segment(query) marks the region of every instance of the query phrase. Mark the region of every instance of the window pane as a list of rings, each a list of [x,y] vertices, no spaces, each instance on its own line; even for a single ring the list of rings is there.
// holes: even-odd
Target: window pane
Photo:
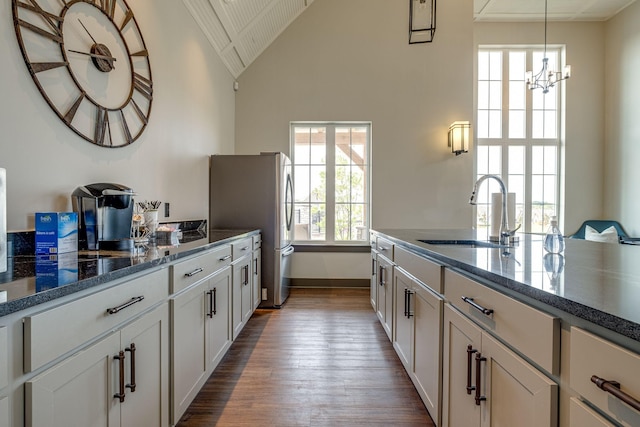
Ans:
[[[544,138],[551,139],[555,139],[557,136],[557,124],[556,119],[557,115],[556,111],[545,111],[544,116]]]
[[[326,235],[326,205],[322,204],[311,205],[311,221],[310,234],[311,240],[324,240]]]
[[[524,164],[525,156],[525,150],[523,146],[511,146],[508,151],[509,159],[508,163],[509,167],[509,175],[524,175],[525,171],[525,162]]]
[[[295,202],[308,202],[310,199],[310,188],[309,184],[310,176],[310,166],[294,166],[294,175],[295,183],[294,190],[295,196],[294,198]]]
[[[477,174],[482,175],[488,174],[488,146],[477,146]]]
[[[326,176],[325,167],[321,166],[312,166],[310,169],[310,176],[309,199],[312,202],[325,202],[326,198]],[[296,187],[298,185],[296,182]]]
[[[490,81],[489,84],[489,108],[493,110],[500,110],[502,106],[502,82],[498,81]]]
[[[501,111],[489,111],[489,133],[488,138],[502,138],[502,115]]]
[[[546,174],[557,175],[557,147],[553,146],[544,146],[544,173]]]
[[[311,134],[310,136],[311,128],[295,128],[295,134],[294,155],[297,160],[299,164],[308,164],[310,157],[310,146]]]
[[[509,54],[509,81],[519,81],[523,82],[526,69],[526,52],[520,51],[510,51]]]
[[[492,51],[490,54],[490,71],[489,76],[490,80],[502,80],[502,51]]]
[[[544,200],[545,204],[553,205],[555,203],[556,183],[555,176],[544,175],[543,179],[544,185]]]
[[[487,110],[477,112],[478,117],[477,130],[478,138],[488,138],[489,134],[489,115]]]
[[[513,110],[509,112],[509,138],[518,139],[524,138],[526,130],[525,127],[525,110]]]
[[[485,110],[489,108],[489,82],[485,81],[478,81],[478,109]]]
[[[517,109],[521,110],[525,108],[525,104],[526,86],[524,81],[510,81],[509,84],[509,109]]]
[[[532,111],[532,138],[539,139],[543,138],[544,126],[544,116],[543,111]]]
[[[533,146],[532,149],[532,164],[531,166],[532,174],[537,175],[544,173],[544,155],[543,146]]]
[[[502,148],[499,146],[489,146],[489,167],[488,174],[502,175]]]
[[[294,216],[295,230],[294,228],[295,239],[302,240],[310,240],[310,206],[306,204],[295,204],[294,211]]]
[[[489,51],[478,51],[478,80],[489,80]]]

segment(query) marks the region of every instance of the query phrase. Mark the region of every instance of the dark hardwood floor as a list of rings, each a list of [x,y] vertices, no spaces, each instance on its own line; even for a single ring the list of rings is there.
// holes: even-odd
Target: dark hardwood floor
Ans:
[[[233,426],[430,426],[434,425],[370,305],[368,289],[294,289],[281,310],[257,310],[201,391],[181,419],[178,427]]]

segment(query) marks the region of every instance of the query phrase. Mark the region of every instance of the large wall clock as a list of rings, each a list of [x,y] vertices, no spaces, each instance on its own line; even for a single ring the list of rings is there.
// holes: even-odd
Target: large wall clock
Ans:
[[[60,119],[70,128],[84,139],[99,146],[112,147],[127,146],[138,139],[148,124],[153,96],[153,86],[148,52],[132,10],[124,0],[13,0],[13,16],[16,35],[27,67],[41,94]]]

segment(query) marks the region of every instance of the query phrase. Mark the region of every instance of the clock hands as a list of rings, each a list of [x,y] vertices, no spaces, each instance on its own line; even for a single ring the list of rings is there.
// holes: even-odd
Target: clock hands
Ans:
[[[89,53],[68,49],[72,52],[90,56],[95,67],[102,72],[108,72],[115,69],[114,62],[117,58],[114,58],[106,45],[98,43],[94,38],[86,27],[78,17],[78,20],[80,24],[92,40],[94,44],[92,45]]]
[[[110,61],[116,61],[116,58],[110,56],[98,54],[96,53],[91,53],[79,51],[78,50],[68,49],[69,52],[71,52],[89,56]]]

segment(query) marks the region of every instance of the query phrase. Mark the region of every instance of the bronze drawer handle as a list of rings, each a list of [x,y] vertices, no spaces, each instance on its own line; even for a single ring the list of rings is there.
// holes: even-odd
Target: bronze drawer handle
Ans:
[[[203,268],[197,268],[191,272],[187,273],[184,274],[184,277],[191,277],[204,271]]]
[[[127,302],[119,306],[111,308],[109,308],[105,311],[109,314],[115,314],[124,309],[130,306],[143,300],[144,300],[144,296],[137,296],[139,297],[134,297],[130,300]]]
[[[640,411],[640,403],[637,399],[621,390],[621,385],[619,382],[606,380],[595,375],[591,376],[591,381],[599,388],[611,394],[619,399],[623,402],[630,406],[637,411]]]
[[[474,308],[481,312],[482,313],[488,316],[492,315],[494,312],[494,310],[483,307],[479,304],[475,303],[473,298],[469,297],[462,296],[461,299],[465,302],[469,304]]]
[[[473,348],[471,344],[470,343],[467,347],[467,383],[466,390],[468,395],[471,395],[471,392],[477,388],[471,384],[472,376],[472,355],[477,352],[477,350]]]
[[[482,357],[481,353],[477,352],[475,357],[476,365],[476,373],[475,404],[479,406],[481,403],[481,401],[485,401],[487,400],[486,396],[481,396],[481,362],[488,360],[484,357]]]
[[[124,372],[125,355],[124,351],[119,351],[118,355],[114,356],[114,359],[119,361],[119,393],[114,394],[113,398],[118,398],[120,402],[124,402],[125,398]]]
[[[130,343],[132,344],[128,347],[124,350],[127,351],[131,353],[130,365],[130,371],[131,383],[126,385],[126,388],[130,388],[131,392],[135,392],[136,391],[135,368],[135,356],[136,348],[135,343]]]
[[[227,255],[218,259],[220,260],[218,261],[222,261],[220,262],[225,261],[231,259],[232,256],[231,255]]]

